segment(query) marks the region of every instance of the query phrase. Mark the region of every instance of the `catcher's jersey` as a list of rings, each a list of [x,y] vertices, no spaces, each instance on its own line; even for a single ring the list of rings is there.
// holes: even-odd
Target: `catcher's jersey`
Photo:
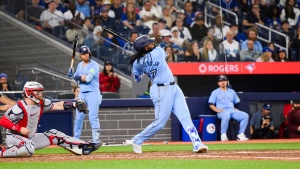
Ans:
[[[166,61],[166,56],[167,56],[164,50],[160,47],[156,47],[149,53],[145,54],[145,56],[141,58],[140,59],[138,63],[137,59],[133,64],[133,74],[137,76],[139,76],[143,74],[143,73],[148,75],[148,77],[152,80],[153,84],[169,83],[174,81],[174,78],[172,73]]]
[[[4,114],[6,117],[8,119],[13,123],[21,127],[26,127],[29,131],[30,129],[30,135],[29,133],[28,138],[30,138],[36,133],[39,120],[42,114],[43,113],[51,109],[53,106],[52,102],[48,99],[44,99],[44,105],[42,113],[40,104],[32,105],[27,105],[25,101],[21,99],[20,103],[17,104],[12,107]],[[21,133],[8,129],[7,128],[7,133],[10,134],[10,133],[17,134],[21,135]],[[22,104],[26,111],[26,112],[23,111],[19,104]]]

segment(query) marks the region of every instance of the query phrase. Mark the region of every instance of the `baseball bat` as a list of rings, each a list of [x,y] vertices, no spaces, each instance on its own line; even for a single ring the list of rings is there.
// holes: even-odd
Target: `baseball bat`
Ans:
[[[74,60],[76,52],[77,45],[79,40],[79,36],[77,35],[76,34],[73,46],[73,50],[71,62],[70,68],[72,69],[73,68]]]
[[[111,34],[127,42],[132,44],[132,42],[127,39],[117,32],[106,26],[103,27],[104,31],[106,31]]]

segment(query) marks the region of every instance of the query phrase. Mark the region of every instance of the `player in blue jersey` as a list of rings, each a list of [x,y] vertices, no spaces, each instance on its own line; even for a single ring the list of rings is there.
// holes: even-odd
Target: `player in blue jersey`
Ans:
[[[74,74],[74,79],[79,82],[80,92],[78,98],[83,100],[87,103],[89,119],[91,125],[93,142],[98,144],[100,141],[100,124],[98,115],[99,107],[101,103],[102,99],[102,95],[100,94],[99,85],[99,64],[91,59],[91,53],[89,47],[83,45],[80,49],[80,57],[82,60],[77,66],[76,71]],[[81,137],[82,126],[85,115],[84,113],[81,113],[76,110],[76,117],[74,125],[74,137],[78,139]]]
[[[134,47],[137,53],[132,56],[129,64],[133,66],[132,72],[134,76],[135,82],[140,82],[144,74],[148,75],[152,82],[152,86],[150,88],[150,96],[152,101],[154,105],[155,113],[155,117],[154,121],[141,132],[132,138],[133,151],[138,154],[142,153],[142,143],[147,140],[154,135],[164,127],[172,112],[176,115],[185,130],[189,135],[192,141],[193,145],[193,153],[205,153],[208,151],[208,147],[204,145],[199,137],[197,130],[193,124],[191,119],[189,110],[184,96],[182,91],[177,84],[175,84],[173,75],[167,64],[166,59],[167,55],[164,50],[160,47],[156,47],[152,39],[147,35],[143,35],[134,40]]]
[[[239,141],[245,141],[249,140],[245,135],[244,133],[248,124],[249,116],[247,113],[241,111],[234,107],[240,102],[240,100],[235,91],[227,87],[227,77],[224,75],[220,75],[218,78],[218,82],[219,88],[215,89],[211,94],[209,100],[208,99],[209,106],[213,111],[217,113],[217,117],[222,120],[221,121],[221,141],[228,141],[227,135],[226,134],[229,122],[231,118],[232,118],[240,122],[239,134],[237,136]]]

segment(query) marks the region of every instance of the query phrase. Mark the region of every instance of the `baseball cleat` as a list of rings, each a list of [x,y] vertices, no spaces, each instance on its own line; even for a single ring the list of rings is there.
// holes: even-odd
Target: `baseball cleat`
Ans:
[[[226,133],[222,133],[224,134],[221,134],[221,141],[228,141],[228,139]]]
[[[193,148],[193,153],[207,153],[208,151],[208,147],[203,144],[199,145],[196,145],[194,149]]]
[[[142,146],[141,145],[133,144],[135,143],[132,144],[134,153],[139,154],[143,153],[142,152]]]
[[[241,141],[248,141],[249,140],[245,135],[244,133],[239,133],[241,134],[237,135],[238,139],[236,140]]]

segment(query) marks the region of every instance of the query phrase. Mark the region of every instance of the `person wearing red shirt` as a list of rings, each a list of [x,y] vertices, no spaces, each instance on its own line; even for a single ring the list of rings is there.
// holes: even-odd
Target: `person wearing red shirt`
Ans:
[[[106,61],[104,65],[103,71],[99,74],[100,84],[100,91],[103,92],[118,92],[120,87],[120,83],[119,79],[117,75],[118,74],[114,72],[112,64],[110,61]]]
[[[289,133],[290,138],[300,138],[300,100],[295,100],[297,101],[293,101],[292,106],[292,110],[288,113],[287,117]]]

